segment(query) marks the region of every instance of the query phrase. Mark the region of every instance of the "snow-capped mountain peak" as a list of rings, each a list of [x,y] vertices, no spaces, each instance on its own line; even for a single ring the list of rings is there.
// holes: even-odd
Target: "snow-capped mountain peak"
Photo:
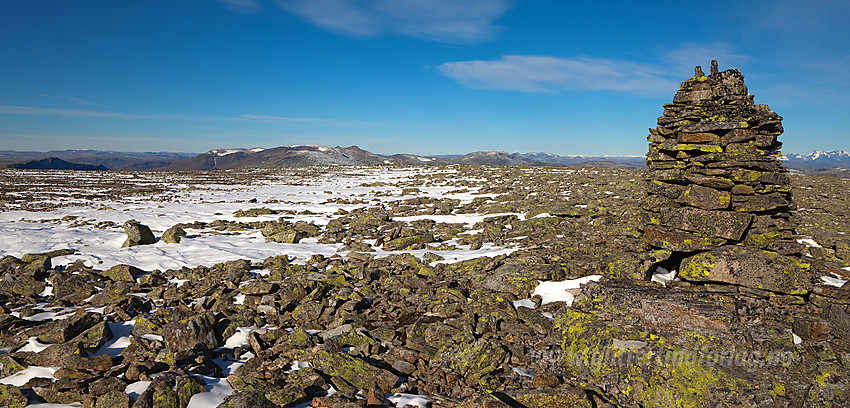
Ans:
[[[850,152],[842,150],[833,150],[829,151],[815,150],[808,154],[788,154],[784,156],[789,160],[796,160],[811,161],[821,159],[850,159]]]

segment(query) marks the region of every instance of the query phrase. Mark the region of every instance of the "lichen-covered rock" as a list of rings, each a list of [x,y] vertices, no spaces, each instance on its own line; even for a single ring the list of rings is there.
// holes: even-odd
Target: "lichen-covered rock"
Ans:
[[[203,382],[200,378],[193,376],[180,376],[176,382],[176,391],[178,398],[179,406],[182,408],[187,406],[194,395],[200,393],[209,392],[204,386]]]
[[[131,403],[129,395],[125,392],[118,390],[114,390],[99,396],[98,395],[94,408],[129,408]]]
[[[225,398],[223,402],[217,406],[220,408],[277,408],[277,405],[268,400],[263,392],[251,390],[237,392]]]
[[[170,322],[163,326],[162,331],[162,335],[168,347],[179,351],[195,350],[214,349],[218,347],[220,343],[214,327],[214,316],[210,313],[204,313]]]
[[[490,394],[482,393],[468,398],[461,403],[457,408],[507,408],[511,406]]]
[[[483,339],[479,339],[471,343],[467,342],[445,347],[439,351],[432,364],[449,368],[469,384],[477,384],[482,377],[498,369],[504,361],[508,353],[502,346],[497,343]]]
[[[135,282],[136,278],[145,273],[140,269],[130,265],[123,264],[121,265],[116,265],[100,273],[114,281]]]
[[[510,396],[524,407],[533,408],[589,408],[597,406],[587,397],[585,389],[570,387],[568,388],[540,389],[532,391],[525,391],[513,392]]]
[[[735,241],[743,240],[744,235],[752,224],[755,215],[746,213],[723,211],[710,211],[694,208],[678,208],[676,209],[662,209],[658,211],[657,222],[661,225],[673,225],[682,230],[697,233],[703,236],[719,238]]]
[[[101,322],[103,315],[91,312],[85,312],[71,316],[66,319],[56,320],[46,325],[39,327],[39,330],[44,332],[38,336],[39,341],[46,343],[63,343],[73,339],[90,328]]]
[[[702,407],[707,401],[729,404],[733,403],[744,404],[752,398],[747,395],[753,385],[738,377],[723,367],[714,367],[714,363],[698,358],[692,358],[688,352],[666,345],[663,339],[601,321],[595,315],[577,311],[565,310],[556,320],[555,329],[563,335],[563,364],[569,373],[592,382],[618,388],[622,394],[630,400],[643,405],[694,407]],[[636,346],[630,346],[624,340],[633,341]]]
[[[693,232],[683,231],[679,229],[655,225],[648,225],[644,230],[644,239],[650,246],[671,252],[692,252],[709,250],[727,243],[727,239],[707,236]]]
[[[53,284],[53,296],[55,300],[75,304],[80,304],[93,295],[98,293],[97,287],[105,284],[98,281],[103,279],[101,275],[97,274],[90,270],[85,269],[77,272],[61,271],[53,271],[48,279]]]
[[[623,254],[613,261],[608,264],[602,276],[615,280],[622,280],[626,279],[633,280],[645,280],[652,272],[651,267],[666,259],[671,255],[671,251],[667,249]],[[658,245],[662,248],[667,245]]]
[[[798,258],[780,255],[774,252],[740,246],[727,246],[708,252],[697,254],[682,261],[679,277],[686,280],[695,281],[721,282],[790,294],[806,294],[813,289],[813,277],[810,273],[810,264],[801,262]]]
[[[266,240],[281,243],[288,243],[292,244],[297,243],[307,236],[302,232],[296,230],[285,224],[268,223],[262,230],[262,234],[266,237]]]
[[[423,248],[424,244],[434,242],[434,237],[429,234],[424,234],[420,235],[416,235],[396,238],[389,241],[384,244],[383,248],[389,251],[413,249],[418,249]]]
[[[376,386],[385,391],[392,389],[398,380],[397,376],[388,371],[371,365],[360,359],[355,358],[343,353],[334,353],[321,350],[314,353],[302,354],[297,359],[310,362],[315,370],[323,373],[332,379],[335,385],[342,386],[352,386],[358,389],[366,391]]]
[[[188,237],[186,232],[180,225],[176,225],[171,227],[164,231],[160,239],[164,242],[168,244],[176,244],[181,242],[182,238]]]
[[[264,208],[254,208],[246,210],[238,210],[232,213],[234,217],[257,217],[261,215],[270,215],[277,214],[278,211],[263,207]]]
[[[132,219],[127,221],[123,224],[123,228],[127,234],[127,238],[122,246],[123,247],[128,247],[140,245],[146,245],[155,243],[156,241],[155,237],[148,226],[142,224],[135,220]]]
[[[28,404],[28,400],[22,393],[19,388],[11,385],[0,384],[0,406],[11,408],[22,408]]]

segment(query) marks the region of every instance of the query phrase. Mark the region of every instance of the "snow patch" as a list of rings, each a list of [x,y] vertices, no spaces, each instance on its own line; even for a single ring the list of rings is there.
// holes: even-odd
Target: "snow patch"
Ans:
[[[152,381],[138,381],[127,385],[125,389],[125,393],[129,395],[131,399],[135,400],[147,389],[151,382]]]
[[[582,285],[586,284],[592,281],[598,282],[602,277],[601,275],[592,275],[575,279],[560,281],[538,281],[539,283],[533,292],[532,297],[540,295],[542,299],[542,304],[546,304],[560,301],[565,302],[567,306],[571,306],[574,300],[574,292],[578,291]]]
[[[517,301],[513,301],[511,302],[515,309],[517,309],[520,307],[525,307],[531,309],[535,309],[536,307],[535,303],[529,298],[525,298],[527,299],[522,299]]]
[[[653,282],[661,283],[664,286],[666,286],[666,283],[675,279],[677,272],[676,270],[669,271],[665,268],[659,266],[653,274],[651,280]]]
[[[392,394],[387,394],[386,398],[395,404],[397,408],[403,408],[408,406],[426,408],[431,406],[431,401],[427,398],[423,396],[419,395],[402,393],[396,393]]]
[[[105,354],[113,358],[117,357],[122,352],[131,344],[131,332],[136,321],[132,321],[113,323],[107,323],[113,335],[112,339],[108,341],[99,349],[94,354],[94,356]]]
[[[27,340],[27,344],[16,351],[19,352],[33,352],[37,353],[51,346],[47,344],[40,343],[36,337],[31,337]]]
[[[223,348],[232,349],[237,347],[244,346],[249,344],[248,337],[250,333],[257,330],[257,328],[253,326],[247,327],[238,327],[237,332],[230,336],[225,342]]]
[[[241,152],[245,150],[243,149],[224,149],[220,150],[213,150],[212,152],[218,156],[220,157],[225,156],[239,152]]]
[[[60,367],[50,367],[30,366],[23,370],[10,376],[0,379],[0,384],[12,385],[13,386],[20,387],[27,383],[30,380],[34,378],[45,378],[54,379],[53,375]]]
[[[824,285],[832,286],[840,288],[848,281],[839,275],[833,273],[831,277],[830,275],[821,276],[821,281],[822,279]]]
[[[807,246],[808,247],[812,247],[821,248],[822,246],[812,239],[810,238],[801,238],[796,240],[799,243]]]

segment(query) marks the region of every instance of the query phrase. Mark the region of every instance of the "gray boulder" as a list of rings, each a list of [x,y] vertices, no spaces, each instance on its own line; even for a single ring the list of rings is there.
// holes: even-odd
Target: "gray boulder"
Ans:
[[[142,245],[153,244],[156,240],[149,227],[146,226],[133,219],[127,221],[122,225],[127,234],[127,238],[122,247],[128,247]]]

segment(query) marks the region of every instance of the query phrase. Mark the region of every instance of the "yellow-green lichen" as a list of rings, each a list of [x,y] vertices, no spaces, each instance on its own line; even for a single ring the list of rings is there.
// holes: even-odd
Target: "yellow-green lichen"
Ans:
[[[686,278],[708,278],[712,269],[715,267],[716,261],[716,257],[710,253],[701,253],[691,258],[689,262],[682,264],[679,276]]]

